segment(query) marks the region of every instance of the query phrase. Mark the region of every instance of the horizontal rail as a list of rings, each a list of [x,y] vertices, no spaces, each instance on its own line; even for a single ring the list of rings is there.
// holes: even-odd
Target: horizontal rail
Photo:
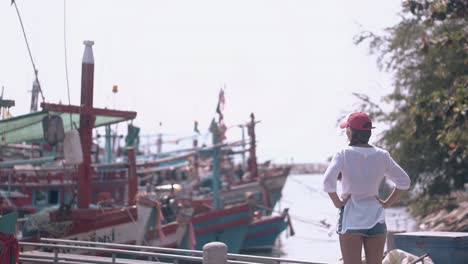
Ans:
[[[114,243],[107,243],[87,241],[71,240],[58,239],[48,238],[41,238],[41,241],[45,242],[56,243],[69,244],[82,245],[86,245],[103,246],[111,248],[119,248],[132,249],[141,250],[141,249],[153,251],[168,252],[176,253],[181,254],[200,254],[201,256],[201,251],[194,250],[180,249],[161,247],[143,246],[137,245],[133,245]]]
[[[229,259],[236,259],[248,261],[248,260],[257,261],[269,261],[264,263],[269,263],[273,262],[278,263],[285,263],[306,264],[325,264],[327,263],[318,262],[314,262],[298,260],[288,259],[285,258],[267,257],[250,255],[236,254],[229,253],[228,256]]]
[[[56,157],[54,156],[48,156],[50,157],[35,158],[33,159],[17,160],[8,161],[0,162],[0,167],[12,167],[16,165],[33,164],[39,164],[54,161]]]
[[[123,168],[127,168],[130,166],[129,163],[125,162],[116,162],[114,163],[105,163],[99,164],[101,163],[95,163],[91,164],[92,167],[98,169],[103,170],[108,169]]]
[[[70,264],[90,264],[86,262],[74,262],[66,260],[54,260],[53,258],[51,259],[41,259],[33,258],[21,257],[20,255],[19,260],[19,261],[29,263],[45,263]],[[112,262],[107,262],[110,264],[112,264]],[[114,263],[117,264],[119,263]]]
[[[75,246],[41,243],[23,242],[19,242],[20,246],[25,246],[47,248],[53,248],[54,250],[61,249],[74,250],[91,251],[108,254],[124,254],[140,256],[149,257],[157,257],[164,258],[185,260],[192,261],[200,263],[203,261],[203,257],[194,257],[190,256],[169,254],[161,253],[148,252],[142,251],[126,250],[111,248],[93,247]],[[237,264],[260,264],[262,263],[246,262],[244,261],[228,260],[228,263]]]
[[[19,242],[20,246],[25,246],[38,247],[47,248],[64,249],[75,250],[92,251],[111,254],[114,253],[137,255],[149,257],[163,257],[179,259],[185,260],[196,261],[200,261],[201,259],[200,257],[196,257],[176,255],[171,254],[157,253],[139,251],[125,250],[96,247],[73,246],[53,244],[39,243],[23,242]]]
[[[20,253],[20,258],[33,260],[35,264],[37,260],[41,261],[45,263],[56,263],[53,261],[57,261],[60,263],[65,263],[96,264],[154,264],[154,261],[136,260],[121,258],[116,258],[114,254],[112,257],[92,256],[88,256],[73,254],[64,254],[56,256],[54,252],[30,252],[32,253],[25,252]],[[158,264],[170,264],[163,262],[158,262]]]
[[[197,153],[192,151],[182,155],[170,157],[163,158],[150,161],[139,162],[135,165],[138,167],[148,167],[158,165],[162,163],[173,161],[186,159],[191,156],[195,155]]]
[[[69,240],[46,238],[41,238],[41,241],[46,242],[67,244],[84,245],[105,246],[103,247],[115,248],[144,250],[151,251],[168,252],[177,254],[181,254],[202,255],[202,251],[195,250],[179,249],[160,247],[132,245],[113,243],[107,243],[87,241]],[[324,263],[280,258],[249,255],[228,253],[227,255],[229,260],[250,261],[261,261],[269,263],[273,262],[278,263],[310,264],[324,264]],[[228,262],[231,263],[236,263],[234,262]]]
[[[165,171],[170,171],[182,168],[187,167],[190,165],[189,162],[183,162],[183,163],[175,165],[160,167],[155,167],[139,169],[137,171],[138,174],[145,174],[158,172]],[[140,180],[147,180],[154,176],[155,175],[151,174],[150,175],[140,178]]]
[[[1,148],[4,148],[9,149],[9,148],[13,149],[17,149],[37,151],[41,151],[42,149],[37,145],[30,145],[24,144],[26,145],[20,144],[5,144],[7,145],[2,145]]]

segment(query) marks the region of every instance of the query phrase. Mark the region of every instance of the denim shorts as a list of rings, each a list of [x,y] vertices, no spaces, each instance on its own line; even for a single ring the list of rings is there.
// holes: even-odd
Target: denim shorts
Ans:
[[[337,229],[337,234],[358,234],[362,236],[367,237],[381,235],[386,235],[387,233],[387,227],[385,223],[378,223],[371,228],[367,229],[349,229],[344,232],[342,232],[342,225],[344,208],[340,208]]]

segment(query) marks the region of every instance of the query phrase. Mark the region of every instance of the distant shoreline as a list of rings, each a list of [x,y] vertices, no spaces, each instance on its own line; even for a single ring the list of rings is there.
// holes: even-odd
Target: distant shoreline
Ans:
[[[277,164],[280,165],[285,165],[292,166],[292,168],[290,173],[293,174],[323,174],[326,169],[328,165],[324,163],[297,163],[293,164]]]

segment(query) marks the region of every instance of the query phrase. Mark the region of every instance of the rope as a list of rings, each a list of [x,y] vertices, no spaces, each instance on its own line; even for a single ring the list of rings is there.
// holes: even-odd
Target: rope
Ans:
[[[64,22],[63,28],[64,48],[64,55],[65,71],[67,88],[68,102],[69,105],[71,105],[70,90],[69,80],[68,65],[67,49],[66,34],[66,0],[64,0],[63,5],[64,10],[62,11],[64,12],[63,17],[63,24]],[[69,113],[70,123],[70,129],[73,129],[72,113]]]
[[[326,228],[328,229],[327,225],[324,224],[320,221],[319,221],[312,219],[307,218],[300,216],[289,214],[291,218],[300,222],[317,226],[317,227]],[[255,206],[261,209],[269,211],[276,213],[281,214],[282,212],[273,209],[256,203],[251,203]]]
[[[316,192],[325,197],[329,197],[328,196],[318,189],[310,186],[304,183],[303,182],[293,178],[294,177],[288,177],[291,181],[295,182],[304,187],[313,192]]]
[[[35,64],[33,59],[29,43],[27,39],[26,33],[18,7],[16,3],[16,1],[12,1],[12,3],[15,7],[20,23],[25,41],[28,51],[29,55],[32,65],[37,83],[38,83],[39,91],[41,93],[42,101],[44,102],[45,100],[40,83],[38,79],[38,72]]]

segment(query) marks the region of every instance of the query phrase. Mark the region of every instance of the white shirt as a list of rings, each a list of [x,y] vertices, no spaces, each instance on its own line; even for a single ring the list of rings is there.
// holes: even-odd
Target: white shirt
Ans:
[[[410,179],[404,170],[395,162],[387,151],[376,147],[367,148],[363,147],[348,146],[336,154],[325,172],[323,186],[324,191],[329,193],[336,192],[337,179],[340,171],[342,175],[341,183],[342,185],[342,199],[350,198],[345,205],[342,222],[342,233],[349,229],[367,229],[372,228],[375,224],[384,222],[385,221],[383,208],[375,197],[378,195],[378,191],[381,181],[386,177],[395,184],[397,189],[407,190],[410,186]]]

